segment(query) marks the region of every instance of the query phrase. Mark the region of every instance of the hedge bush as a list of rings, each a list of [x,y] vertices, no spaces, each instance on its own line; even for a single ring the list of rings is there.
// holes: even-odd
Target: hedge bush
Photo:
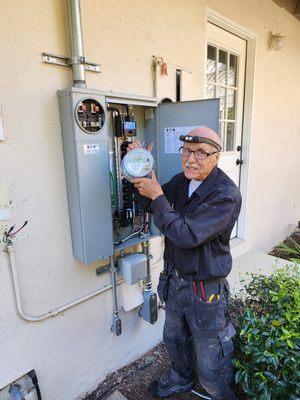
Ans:
[[[294,267],[286,267],[282,269],[276,269],[272,275],[268,276],[257,274],[250,274],[250,281],[246,286],[246,295],[243,314],[239,317],[240,333],[235,344],[237,355],[234,364],[236,368],[236,382],[245,393],[249,399],[262,400],[273,400],[277,399],[300,400],[300,394],[300,276],[299,265]]]

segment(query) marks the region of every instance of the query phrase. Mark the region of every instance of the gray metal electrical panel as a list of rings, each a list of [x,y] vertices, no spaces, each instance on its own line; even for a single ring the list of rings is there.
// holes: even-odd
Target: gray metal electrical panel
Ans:
[[[88,93],[84,95],[73,88],[59,92],[59,101],[62,133],[70,219],[74,257],[83,263],[88,264],[100,258],[110,256],[114,253],[112,223],[112,213],[110,187],[108,134],[105,111],[106,107],[104,96]]]
[[[178,152],[179,143],[179,134],[185,134],[190,128],[205,125],[218,132],[219,116],[219,100],[205,100],[157,104],[156,99],[139,96],[117,94],[78,88],[70,88],[59,92],[58,91],[65,165],[73,252],[75,258],[84,264],[88,264],[102,258],[108,257],[119,251],[150,239],[160,233],[152,222],[150,214],[142,210],[135,198],[133,187],[122,175],[120,165],[130,143],[139,138],[144,144],[154,142],[153,156],[156,162],[156,173],[161,184],[165,183],[181,170],[181,157]],[[133,269],[129,265],[129,280],[135,280],[135,263]]]

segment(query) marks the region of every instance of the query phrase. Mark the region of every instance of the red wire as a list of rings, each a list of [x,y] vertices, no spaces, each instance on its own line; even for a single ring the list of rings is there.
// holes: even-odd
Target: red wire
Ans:
[[[15,235],[20,231],[27,225],[28,221],[24,221],[26,222],[16,231],[11,233],[9,236],[14,236]]]

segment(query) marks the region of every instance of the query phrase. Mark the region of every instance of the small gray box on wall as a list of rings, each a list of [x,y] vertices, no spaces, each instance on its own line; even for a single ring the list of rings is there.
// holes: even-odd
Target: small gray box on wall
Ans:
[[[133,254],[129,254],[119,258],[119,271],[120,273],[128,284],[133,284],[137,282],[142,279],[146,278],[147,274],[147,259],[145,255],[141,253],[137,253]]]

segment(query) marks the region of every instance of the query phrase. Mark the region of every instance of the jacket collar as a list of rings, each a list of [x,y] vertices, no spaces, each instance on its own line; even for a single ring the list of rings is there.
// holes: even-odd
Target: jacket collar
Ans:
[[[216,165],[211,172],[202,182],[200,186],[196,189],[194,193],[195,193],[203,200],[209,193],[214,186],[215,185],[215,181],[219,173],[219,169]]]
[[[195,191],[194,193],[202,200],[208,195],[215,183],[216,178],[219,174],[219,169],[216,165],[211,172]],[[188,195],[188,191],[190,180],[183,175],[183,180],[179,187],[186,198],[185,200],[189,200],[194,196],[192,195],[189,199]]]

